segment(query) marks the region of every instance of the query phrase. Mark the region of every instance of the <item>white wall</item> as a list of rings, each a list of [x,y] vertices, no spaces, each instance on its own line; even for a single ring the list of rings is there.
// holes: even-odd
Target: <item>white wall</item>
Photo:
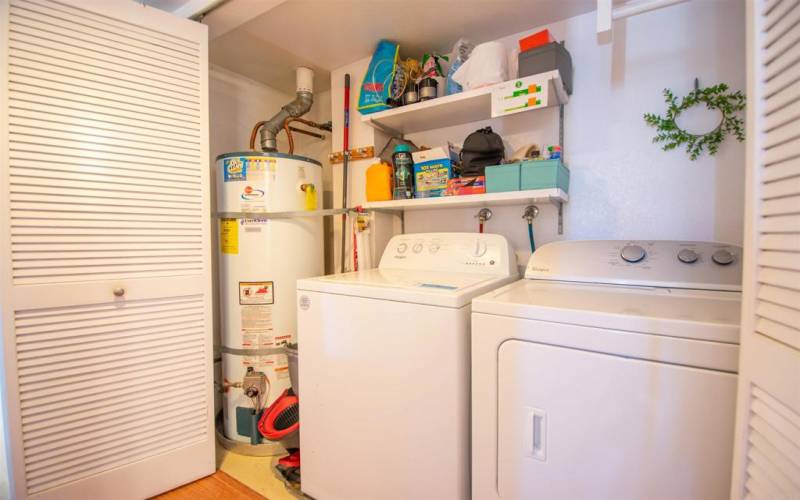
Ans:
[[[643,112],[664,113],[663,88],[671,88],[680,96],[691,89],[696,76],[703,86],[724,82],[734,89],[745,90],[744,2],[740,0],[697,0],[616,22],[612,42],[600,39],[595,31],[595,13],[590,13],[546,26],[558,40],[563,40],[572,56],[575,73],[573,94],[565,110],[565,159],[571,171],[570,202],[564,207],[564,235],[557,235],[556,207],[540,203],[541,213],[534,223],[538,244],[559,239],[685,239],[716,240],[742,244],[744,145],[729,138],[715,157],[704,156],[693,163],[683,151],[664,152],[650,141],[655,133],[642,119]],[[418,144],[434,145],[442,141],[462,142],[468,133],[488,124],[504,137],[509,153],[526,143],[549,144],[557,142],[557,112],[554,108],[524,113],[512,117],[409,135]],[[459,209],[406,212],[406,232],[476,230],[475,209]],[[524,264],[529,254],[521,206],[492,208],[494,215],[486,230],[506,235],[517,250],[520,264]],[[346,70],[354,75],[354,88],[358,85],[368,62],[367,58],[332,72],[335,139],[340,135],[335,117],[342,104],[336,86]],[[364,201],[363,171],[371,162],[356,163],[351,181],[351,205]],[[354,141],[358,146],[375,139],[373,131],[360,126],[360,118],[354,110]],[[542,27],[501,39],[511,50],[519,38]]]

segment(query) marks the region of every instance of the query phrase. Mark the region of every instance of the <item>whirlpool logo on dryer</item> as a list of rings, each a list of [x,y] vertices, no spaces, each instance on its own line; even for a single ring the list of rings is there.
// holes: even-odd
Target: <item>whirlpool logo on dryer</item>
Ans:
[[[241,195],[241,199],[245,201],[250,201],[259,200],[263,198],[265,194],[264,190],[255,189],[251,186],[246,186],[243,191]]]

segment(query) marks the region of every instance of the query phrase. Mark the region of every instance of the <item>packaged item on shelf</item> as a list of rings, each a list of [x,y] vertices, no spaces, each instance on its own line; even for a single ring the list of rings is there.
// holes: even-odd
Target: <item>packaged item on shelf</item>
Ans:
[[[472,51],[468,60],[461,65],[452,77],[454,81],[461,85],[464,89],[468,90],[486,86],[505,81],[508,75],[508,63],[505,46],[499,42],[487,42],[477,45]]]
[[[414,194],[413,177],[413,159],[411,153],[411,148],[406,144],[398,144],[395,148],[392,158],[393,166],[393,199],[397,200],[412,199]]]
[[[521,112],[530,109],[546,107],[551,105],[549,88],[551,75],[533,75],[508,81],[494,87],[492,94],[492,116],[494,117]]]
[[[455,196],[477,194],[481,194],[486,193],[485,176],[476,176],[474,177],[460,177],[451,179],[448,181],[448,185],[446,193],[447,196]]]
[[[531,49],[520,52],[518,56],[518,72],[519,78],[534,75],[551,71],[558,70],[565,89],[568,94],[572,94],[573,85],[573,69],[571,57],[569,53],[566,49],[563,42],[553,42]]]
[[[412,156],[415,164],[440,159],[446,159],[450,160],[452,166],[456,166],[459,161],[460,148],[449,142],[441,146],[420,150],[412,152]]]
[[[520,52],[527,51],[555,41],[547,28],[538,32],[532,34],[519,40],[519,48]]]
[[[418,85],[419,93],[419,99],[423,101],[431,99],[436,98],[438,94],[438,84],[437,80],[431,77],[428,77],[421,80]]]
[[[505,148],[501,137],[493,131],[491,127],[485,127],[474,132],[468,135],[464,142],[460,156],[461,162],[461,175],[466,177],[483,176],[485,167],[489,165],[496,165],[502,163],[505,158]]]
[[[561,147],[558,145],[551,145],[553,146],[548,146],[547,150],[548,154],[548,159],[553,160],[562,158],[561,157]]]
[[[515,191],[520,190],[520,162],[485,167],[485,176],[486,192],[491,193]]]
[[[453,177],[453,170],[458,158],[458,149],[451,142],[443,146],[411,153],[414,161],[414,174],[415,194],[416,198],[436,197],[444,195],[447,187],[448,180]]]
[[[448,181],[452,176],[452,167],[449,159],[441,159],[414,164],[414,179],[415,189],[414,194],[415,198],[424,198],[444,196],[447,186]]]
[[[566,166],[565,167],[559,158],[554,160],[533,160],[520,162],[520,190],[545,189],[559,188],[568,193],[570,172]]]
[[[445,95],[450,95],[462,92],[462,87],[460,84],[453,80],[453,75],[459,68],[469,57],[474,47],[473,44],[464,38],[460,38],[454,46],[452,52],[453,56],[453,60],[448,71],[446,81],[446,90]]]
[[[516,149],[509,160],[516,162],[531,159],[544,159],[541,155],[541,151],[538,145],[534,144],[529,144]]]
[[[360,89],[358,109],[361,114],[367,114],[385,110],[391,107],[386,103],[392,97],[391,92],[392,83],[397,69],[399,50],[399,44],[386,40],[380,40],[369,65]]]
[[[366,195],[367,201],[385,201],[392,200],[393,196],[393,170],[391,166],[383,162],[379,162],[368,167],[366,174]]]

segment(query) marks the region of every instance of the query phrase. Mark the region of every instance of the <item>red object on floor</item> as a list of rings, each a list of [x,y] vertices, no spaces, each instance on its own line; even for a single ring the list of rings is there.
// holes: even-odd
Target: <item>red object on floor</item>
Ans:
[[[300,452],[299,448],[294,450],[290,450],[290,454],[278,460],[278,464],[284,467],[300,467],[301,460],[300,459]]]
[[[519,40],[519,46],[521,52],[527,51],[554,41],[554,39],[548,30],[546,29],[540,31]]]
[[[290,389],[287,389],[264,411],[258,423],[258,430],[264,437],[272,441],[277,441],[286,437],[299,430],[299,418],[297,418],[299,400]],[[289,425],[286,425],[288,422],[293,422]]]

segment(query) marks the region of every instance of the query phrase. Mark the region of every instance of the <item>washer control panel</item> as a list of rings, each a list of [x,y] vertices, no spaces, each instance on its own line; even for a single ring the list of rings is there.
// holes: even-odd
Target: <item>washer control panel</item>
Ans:
[[[738,246],[712,242],[650,240],[639,241],[602,240],[598,241],[564,241],[544,245],[533,254],[526,269],[526,278],[533,279],[621,284],[737,291],[741,289],[741,265],[742,249]]]
[[[516,274],[516,260],[513,250],[505,238],[500,235],[484,233],[421,233],[398,235],[392,238],[384,251],[378,268],[385,269],[431,270],[450,272],[466,272],[506,276]]]

